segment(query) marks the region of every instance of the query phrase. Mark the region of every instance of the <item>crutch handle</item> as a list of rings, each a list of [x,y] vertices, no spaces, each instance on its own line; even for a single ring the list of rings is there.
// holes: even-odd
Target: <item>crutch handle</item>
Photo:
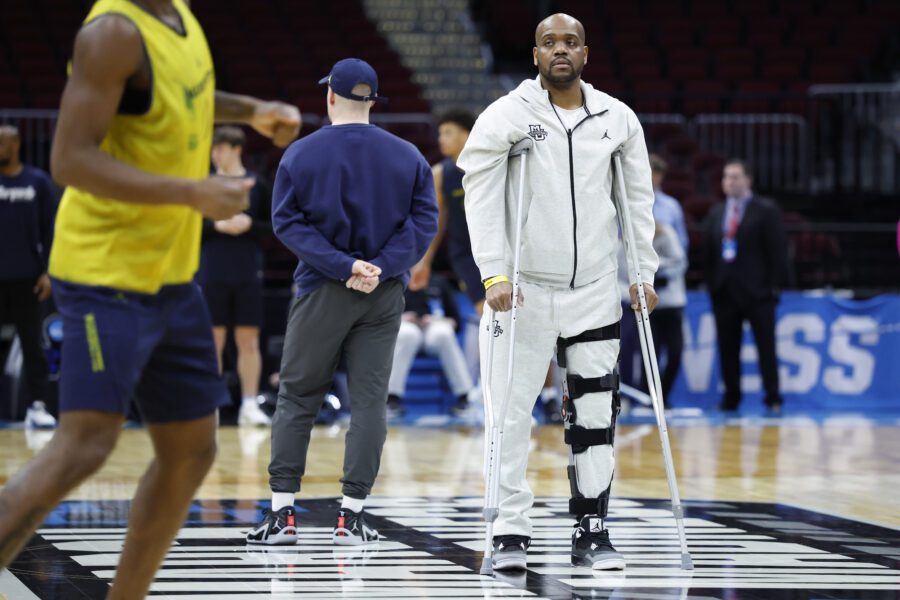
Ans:
[[[514,144],[511,148],[508,155],[510,159],[511,158],[522,154],[530,151],[534,146],[534,140],[530,137],[525,137]]]

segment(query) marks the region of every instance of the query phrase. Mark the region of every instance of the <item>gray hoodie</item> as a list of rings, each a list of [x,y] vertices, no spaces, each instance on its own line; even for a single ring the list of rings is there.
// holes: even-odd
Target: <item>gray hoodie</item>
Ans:
[[[536,142],[528,157],[523,212],[523,228],[520,272],[529,281],[560,287],[581,287],[617,270],[618,239],[616,213],[610,197],[612,186],[611,154],[621,146],[625,182],[641,268],[645,281],[652,284],[659,263],[651,242],[654,234],[653,193],[648,156],[641,126],[634,112],[620,101],[581,82],[585,100],[584,117],[568,132],[558,117],[547,93],[538,79],[523,81],[515,90],[491,104],[479,117],[457,162],[464,172],[465,206],[474,257],[483,278],[512,274],[515,215],[520,158],[507,159],[511,145],[528,135]]]

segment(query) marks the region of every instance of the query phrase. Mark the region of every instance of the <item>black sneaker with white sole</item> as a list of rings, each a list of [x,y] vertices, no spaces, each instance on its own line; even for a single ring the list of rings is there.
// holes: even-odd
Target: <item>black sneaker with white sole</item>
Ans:
[[[259,525],[247,534],[246,540],[247,544],[270,545],[295,545],[298,539],[296,525],[296,516],[293,506],[283,508],[277,511],[268,511]]]
[[[492,566],[494,570],[524,570],[527,566],[527,549],[530,544],[530,538],[526,536],[514,535],[494,536],[493,544]]]
[[[353,546],[376,543],[381,539],[378,531],[370,527],[366,524],[364,512],[357,513],[347,508],[341,508],[338,512],[336,525],[333,531],[333,543],[337,545],[348,546]]]
[[[582,518],[573,531],[572,542],[571,560],[573,566],[586,566],[596,570],[624,570],[626,565],[624,556],[615,550],[610,541],[608,530],[603,527],[603,518],[589,515]]]

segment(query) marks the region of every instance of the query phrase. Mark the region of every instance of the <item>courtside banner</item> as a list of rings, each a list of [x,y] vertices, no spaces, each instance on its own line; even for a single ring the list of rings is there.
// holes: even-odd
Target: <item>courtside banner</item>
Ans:
[[[900,295],[883,295],[864,301],[850,300],[828,295],[789,292],[783,294],[777,309],[776,335],[781,389],[788,407],[817,408],[840,411],[900,410]],[[685,343],[682,368],[672,393],[674,405],[715,406],[721,398],[722,388],[716,341],[716,329],[708,295],[703,292],[689,292],[683,327]],[[758,405],[762,395],[762,384],[757,362],[757,354],[749,325],[745,325],[742,359],[742,389],[745,395],[744,406]]]

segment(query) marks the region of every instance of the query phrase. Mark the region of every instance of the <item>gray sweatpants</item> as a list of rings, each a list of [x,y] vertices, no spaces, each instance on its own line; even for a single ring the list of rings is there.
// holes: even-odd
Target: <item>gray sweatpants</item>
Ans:
[[[531,444],[532,409],[540,392],[559,337],[574,337],[588,330],[599,328],[620,320],[621,316],[616,275],[615,271],[591,283],[574,289],[553,287],[522,281],[524,304],[517,314],[514,372],[500,459],[499,516],[494,527],[494,535],[532,535],[532,523],[527,513],[533,506],[533,493],[526,479],[528,455]],[[507,377],[511,312],[497,313],[490,323],[491,310],[486,307],[480,333],[483,381],[486,382],[487,348],[491,334],[495,339],[491,394],[496,416],[504,397]],[[596,498],[610,486],[614,470],[614,450],[612,445],[598,445],[574,456],[579,492],[588,498]],[[609,340],[600,342],[582,343],[570,347],[567,353],[568,373],[588,378],[597,377],[613,372],[618,359],[619,340]],[[578,425],[592,429],[610,427],[612,420],[613,392],[586,393],[575,401]]]
[[[342,494],[363,500],[370,492],[378,472],[386,431],[386,398],[393,354],[404,306],[403,286],[399,280],[393,279],[381,283],[371,294],[348,290],[342,282],[330,281],[312,293],[294,300],[290,308],[281,367],[279,392],[272,428],[272,453],[269,467],[270,487],[273,492],[297,493],[304,471],[313,422],[332,383],[335,371],[342,356],[346,359],[351,412],[351,423],[345,439],[344,472]]]

